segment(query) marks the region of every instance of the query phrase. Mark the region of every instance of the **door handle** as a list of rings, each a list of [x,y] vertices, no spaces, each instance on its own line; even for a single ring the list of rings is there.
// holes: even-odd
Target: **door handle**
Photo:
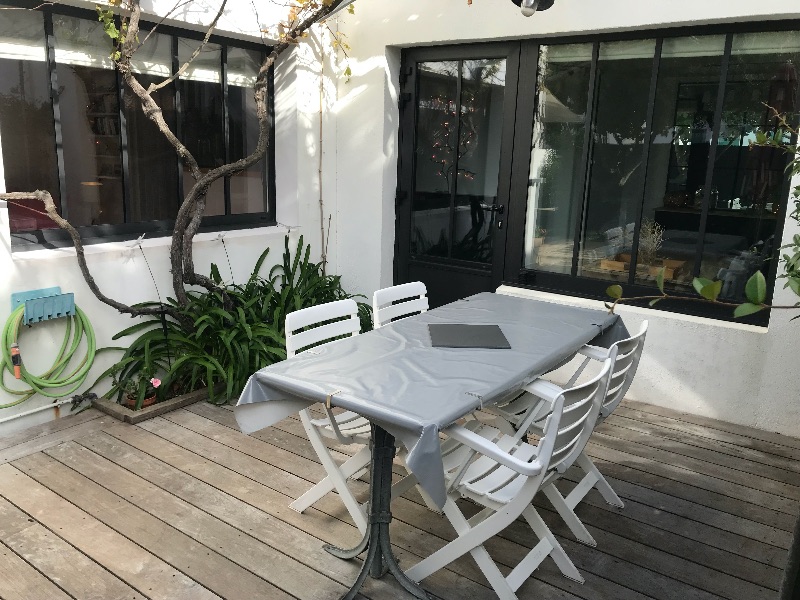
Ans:
[[[498,215],[504,214],[504,209],[505,209],[504,205],[489,205],[481,202],[480,207],[484,210],[498,213]]]

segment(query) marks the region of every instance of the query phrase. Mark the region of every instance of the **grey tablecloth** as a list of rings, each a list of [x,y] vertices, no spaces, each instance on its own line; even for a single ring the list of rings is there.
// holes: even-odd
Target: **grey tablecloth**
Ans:
[[[285,361],[260,370],[251,377],[234,412],[241,430],[248,433],[267,427],[313,403],[324,402],[330,394],[332,405],[356,412],[379,424],[401,441],[409,451],[405,462],[431,497],[441,507],[446,500],[438,431],[478,408],[498,402],[531,381],[569,360],[587,341],[607,345],[628,335],[619,317],[602,312],[490,293],[482,293],[358,336],[314,348]],[[512,349],[432,348],[427,325],[431,323],[499,324]]]

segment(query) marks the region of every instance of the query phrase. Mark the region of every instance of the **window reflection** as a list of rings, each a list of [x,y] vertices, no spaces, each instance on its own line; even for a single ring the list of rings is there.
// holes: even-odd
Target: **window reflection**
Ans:
[[[224,164],[225,146],[223,127],[223,95],[221,81],[221,47],[216,44],[206,44],[181,77],[180,82],[182,113],[182,140],[197,161],[202,173]],[[209,188],[206,199],[207,204],[205,214],[209,216],[225,214],[224,185],[222,178],[218,180]],[[201,42],[181,38],[178,42],[178,58],[181,65],[188,61]],[[195,182],[188,169],[184,167],[183,185],[184,193],[188,193]]]
[[[593,131],[587,205],[581,242],[578,274],[595,278],[627,280],[630,264],[624,260],[631,252],[636,225],[638,209],[641,204],[645,175],[645,167],[642,163],[646,132],[646,122],[655,40],[601,43],[597,74],[597,105]]]
[[[178,186],[178,167],[177,156],[173,147],[152,121],[144,115],[139,99],[130,90],[125,89],[124,113],[127,129],[130,197],[128,203],[128,222],[175,219],[181,201]],[[170,36],[155,34],[134,55],[132,66],[138,80],[145,88],[161,82],[170,75],[172,57]],[[167,125],[174,131],[176,124],[174,87],[169,85],[152,93],[153,100],[160,106]]]
[[[636,283],[652,285],[659,270],[665,267],[665,284],[667,288],[687,291],[691,289],[700,227],[700,215],[712,137],[725,36],[705,36],[664,40],[659,70],[642,221],[639,237]]]
[[[799,95],[797,66],[800,62],[800,44],[796,35],[777,32],[734,35],[719,137],[713,169],[711,210],[704,240],[700,274],[706,278],[723,280],[721,298],[742,302],[745,298],[744,287],[748,278],[759,269],[767,274],[776,244],[777,213],[784,207],[787,198],[786,173],[787,155],[778,149],[751,146],[757,130],[774,131],[779,126],[771,108],[790,115],[789,119],[796,127]]]
[[[122,159],[120,139],[120,118],[117,77],[110,59],[111,43],[104,33],[102,24],[65,16],[54,17],[57,71],[66,182],[65,196],[67,217],[74,226],[83,226],[105,224],[119,224],[124,222],[122,183]]]
[[[257,147],[259,132],[259,126],[254,95],[254,87],[261,61],[259,53],[243,49],[231,48],[227,54],[227,74],[230,148],[232,161],[239,160],[254,152]],[[237,214],[263,212],[266,210],[264,188],[267,160],[266,155],[263,159],[245,171],[231,177],[230,184],[231,214]]]
[[[445,257],[449,255],[450,233],[450,199],[455,187],[456,174],[457,124],[457,96],[459,73],[459,61],[419,63],[419,88],[418,97],[416,178],[413,202],[411,255],[423,255]]]
[[[582,206],[583,189],[580,183],[583,169],[582,158],[585,136],[585,124],[592,53],[592,44],[544,46],[540,53],[537,110],[532,144],[525,235],[524,267],[569,274],[572,267],[575,227],[575,223]]]
[[[0,131],[3,135],[2,158],[6,192],[42,189],[49,191],[58,207],[59,193],[53,115],[50,100],[50,85],[45,61],[44,28],[41,14],[24,11],[3,11],[3,17],[0,21]],[[57,227],[44,212],[43,203],[33,200],[9,202],[10,232],[16,233]]]

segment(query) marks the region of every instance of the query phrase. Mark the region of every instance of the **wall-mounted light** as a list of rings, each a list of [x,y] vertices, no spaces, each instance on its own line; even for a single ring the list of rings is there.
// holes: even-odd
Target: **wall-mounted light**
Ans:
[[[556,0],[511,0],[515,5],[520,6],[522,14],[527,17],[530,17],[538,11],[546,10],[552,7],[555,1]]]

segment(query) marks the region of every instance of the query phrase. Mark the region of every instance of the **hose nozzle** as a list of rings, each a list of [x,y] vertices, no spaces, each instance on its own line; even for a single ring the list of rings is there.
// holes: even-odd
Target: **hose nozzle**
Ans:
[[[21,379],[21,357],[19,347],[17,343],[13,343],[10,348],[10,352],[12,363],[14,370],[14,374],[16,379]]]

